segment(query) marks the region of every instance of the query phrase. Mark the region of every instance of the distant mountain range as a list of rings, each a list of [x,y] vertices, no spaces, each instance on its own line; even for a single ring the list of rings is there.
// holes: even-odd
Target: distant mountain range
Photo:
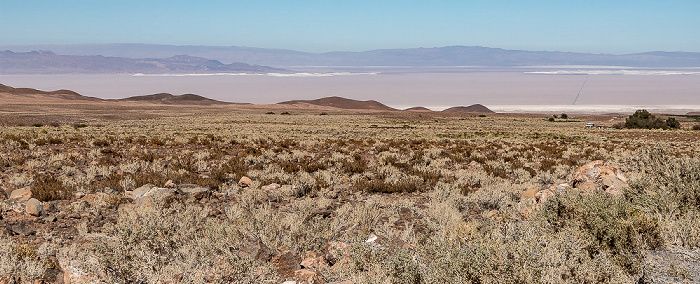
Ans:
[[[143,58],[166,58],[178,55],[185,55],[211,59],[226,63],[242,62],[261,65],[282,67],[287,66],[493,66],[498,67],[556,65],[591,65],[645,67],[700,67],[700,52],[651,52],[619,55],[545,51],[508,50],[504,49],[474,46],[454,46],[427,48],[385,49],[360,52],[343,52],[311,53],[288,50],[227,46],[187,46],[140,44],[77,44],[75,45],[0,45],[0,50],[11,50],[17,52],[26,52],[38,50],[50,50],[56,54],[86,56],[106,56],[136,59]],[[106,59],[91,58],[98,61]]]
[[[228,72],[262,73],[277,72],[286,72],[282,69],[237,62],[223,65],[220,61],[186,55],[176,55],[161,59],[137,59],[118,57],[108,57],[100,55],[58,55],[51,51],[14,52],[9,50],[0,51],[0,74],[54,74],[77,73],[147,73],[152,74],[175,73],[205,73]]]

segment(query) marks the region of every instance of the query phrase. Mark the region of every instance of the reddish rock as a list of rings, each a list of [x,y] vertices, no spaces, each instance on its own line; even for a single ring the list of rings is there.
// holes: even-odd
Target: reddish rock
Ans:
[[[248,187],[252,184],[252,180],[248,177],[244,176],[239,180],[238,185],[241,187]]]
[[[26,213],[27,213],[34,216],[41,216],[45,214],[45,209],[42,203],[38,200],[34,198],[30,198],[26,203]]]
[[[305,258],[300,264],[303,268],[310,269],[317,269],[324,266],[328,266],[328,265],[324,258],[316,253],[311,251],[307,251],[305,254]]]
[[[240,246],[238,254],[242,257],[247,257],[255,259],[264,261],[268,261],[272,257],[272,253],[270,249],[264,244],[260,238],[255,235],[251,233],[247,233],[244,238]]]
[[[177,186],[172,180],[168,180],[164,185],[164,187],[169,188],[176,188]]]
[[[536,193],[538,192],[538,190],[534,188],[526,190],[521,194],[521,200],[529,199],[530,198],[534,198]]]
[[[588,163],[575,170],[572,175],[571,182],[572,187],[580,190],[583,192],[603,191],[609,194],[616,196],[622,195],[623,189],[629,186],[627,183],[627,179],[622,172],[619,166],[615,164],[605,162],[601,160],[597,160]]]
[[[25,202],[32,198],[32,194],[31,190],[27,187],[24,188],[15,190],[10,194],[10,196],[9,201],[20,202]]]
[[[295,271],[301,269],[298,258],[292,253],[288,251],[284,251],[270,260],[275,268],[278,274],[285,279],[290,279],[295,277]]]
[[[317,272],[307,269],[302,269],[294,271],[294,279],[297,283],[312,284],[324,284],[325,282],[320,276]]]

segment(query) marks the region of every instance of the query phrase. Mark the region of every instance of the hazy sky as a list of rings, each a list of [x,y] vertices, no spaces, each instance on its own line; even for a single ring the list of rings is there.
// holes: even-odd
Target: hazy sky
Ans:
[[[700,0],[588,0],[584,1],[544,0],[501,1],[495,0],[414,1],[410,0],[392,1],[290,0],[211,1],[95,0],[0,0],[0,44],[131,43],[148,43],[186,45],[226,45],[277,48],[314,52],[337,51],[357,51],[384,48],[432,47],[454,45],[474,45],[512,49],[609,53],[617,54],[659,50],[700,52]]]

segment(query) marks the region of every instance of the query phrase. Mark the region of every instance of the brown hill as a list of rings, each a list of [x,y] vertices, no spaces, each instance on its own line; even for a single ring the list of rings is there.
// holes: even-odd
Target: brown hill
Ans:
[[[397,109],[395,109],[387,106],[379,102],[373,100],[363,101],[355,100],[335,96],[331,97],[327,97],[314,100],[300,100],[284,101],[277,104],[310,104],[314,105],[332,107],[344,109],[356,109],[375,110],[379,110],[392,111]]]
[[[424,111],[428,112],[433,111],[425,107],[419,106],[416,107],[413,107],[405,109],[407,111]]]
[[[493,111],[484,106],[480,104],[475,104],[467,107],[463,106],[452,107],[444,110],[441,112],[448,113],[494,113]]]
[[[91,97],[84,96],[70,90],[60,90],[47,92],[31,88],[16,88],[0,84],[0,93],[3,93],[18,96],[43,95],[43,97],[60,99],[73,100],[103,101],[102,99]]]
[[[692,116],[700,116],[700,112],[689,112],[685,115]]]
[[[120,101],[145,102],[168,104],[182,104],[205,105],[230,104],[229,103],[216,100],[193,94],[173,95],[169,93],[160,93],[156,94],[130,97],[126,98],[117,100]]]

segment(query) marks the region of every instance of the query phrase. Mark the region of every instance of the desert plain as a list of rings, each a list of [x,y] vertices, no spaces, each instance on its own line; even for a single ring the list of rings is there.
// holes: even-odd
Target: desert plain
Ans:
[[[597,115],[569,114],[567,118],[545,114],[397,111],[341,108],[306,104],[218,104],[210,105],[76,100],[64,96],[3,94],[0,110],[0,283],[284,283],[504,283],[597,283],[700,282],[700,132],[692,127],[700,123],[697,116],[677,116],[681,130],[609,129],[627,118],[623,114]],[[604,127],[583,127],[588,121]]]

